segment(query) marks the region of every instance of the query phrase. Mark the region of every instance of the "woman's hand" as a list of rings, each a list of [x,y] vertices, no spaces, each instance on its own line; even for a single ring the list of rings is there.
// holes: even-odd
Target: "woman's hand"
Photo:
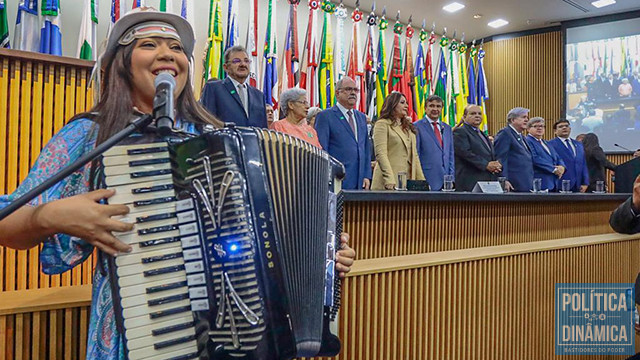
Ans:
[[[78,237],[95,246],[107,253],[115,256],[119,252],[131,252],[131,247],[115,238],[111,232],[124,232],[133,230],[133,224],[111,219],[112,216],[125,215],[130,211],[126,205],[109,205],[99,204],[99,200],[111,197],[115,194],[114,190],[101,189],[84,194],[58,200],[39,206],[33,214],[34,223],[43,228],[51,234],[62,233]]]
[[[339,278],[345,278],[346,274],[351,270],[350,268],[353,264],[356,255],[355,250],[348,246],[349,238],[349,234],[343,232],[341,235],[341,247],[336,256],[336,269],[339,273]]]
[[[385,190],[394,190],[395,188],[395,184],[385,184]]]

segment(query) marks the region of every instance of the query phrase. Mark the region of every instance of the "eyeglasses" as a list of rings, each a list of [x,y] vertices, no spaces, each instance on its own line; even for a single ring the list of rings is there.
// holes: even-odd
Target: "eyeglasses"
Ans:
[[[545,128],[545,125],[533,125],[535,126],[531,126],[531,128],[539,128],[537,129],[541,128]]]
[[[359,88],[355,87],[344,87],[340,89],[338,89],[346,92],[359,92]]]
[[[297,100],[293,100],[293,102],[299,103],[305,105],[307,105],[308,107],[309,103],[309,102],[305,100],[306,101]]]
[[[234,64],[239,64],[243,62],[246,64],[251,64],[252,60],[247,58],[248,59],[244,59],[234,58],[233,60],[232,58],[230,62]]]

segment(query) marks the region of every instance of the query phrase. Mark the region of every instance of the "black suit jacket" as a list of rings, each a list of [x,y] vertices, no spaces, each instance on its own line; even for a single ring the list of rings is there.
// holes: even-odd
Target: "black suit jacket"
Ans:
[[[203,89],[200,101],[207,110],[224,122],[232,122],[239,126],[250,126],[254,127],[267,128],[266,109],[266,105],[263,93],[259,90],[250,86],[247,86],[249,104],[249,117],[244,110],[240,98],[232,81],[228,77],[223,80],[213,80],[206,83]]]
[[[632,199],[631,196],[628,200],[623,203],[611,214],[610,219],[610,226],[617,232],[627,234],[631,234],[640,233],[640,217],[632,215],[631,210]]]
[[[585,154],[587,167],[588,169],[590,182],[587,191],[590,192],[596,190],[596,182],[601,180],[602,181],[606,180],[605,168],[610,170],[615,171],[617,165],[614,164],[607,159],[605,154],[601,147],[595,147],[589,154]]]
[[[476,131],[472,126],[466,124],[453,131],[455,159],[455,167],[456,191],[472,191],[477,181],[491,181],[496,179],[496,176],[487,171],[486,167],[489,162],[495,160],[495,156],[493,146],[488,138],[484,133]],[[489,148],[482,139],[483,136],[489,145]]]

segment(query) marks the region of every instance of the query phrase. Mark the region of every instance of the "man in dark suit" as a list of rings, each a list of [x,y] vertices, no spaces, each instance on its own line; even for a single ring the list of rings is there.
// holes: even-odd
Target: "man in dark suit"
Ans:
[[[503,167],[502,175],[507,178],[505,186],[508,191],[527,192],[532,189],[533,175],[533,165],[531,152],[522,134],[522,132],[526,129],[529,118],[529,109],[517,107],[510,110],[507,115],[507,126],[498,132],[495,138],[494,149],[496,157]]]
[[[344,77],[337,82],[335,93],[337,102],[335,106],[321,112],[316,116],[315,127],[318,134],[318,139],[323,149],[342,163],[345,168],[346,174],[342,184],[342,189],[369,189],[372,175],[371,164],[371,146],[367,131],[366,116],[361,112],[355,109],[358,99],[359,89],[354,80],[348,77]]]
[[[224,52],[224,63],[223,67],[228,76],[223,80],[212,80],[206,83],[202,91],[201,102],[207,110],[224,122],[232,122],[239,126],[247,126],[267,128],[267,119],[264,95],[260,90],[250,86],[247,80],[250,72],[251,60],[243,46],[232,46]]]
[[[444,175],[450,175],[455,176],[455,162],[453,138],[451,127],[440,120],[440,116],[443,108],[443,101],[438,95],[430,95],[426,101],[426,106],[425,117],[414,124],[417,134],[417,150],[425,178],[429,184],[432,191],[438,191],[442,189],[444,182]]]
[[[631,197],[617,208],[610,216],[610,226],[617,232],[627,234],[631,234],[640,233],[640,176],[638,176],[635,181],[633,187],[633,192]]]
[[[482,107],[475,105],[468,105],[464,110],[462,119],[464,122],[462,126],[453,131],[454,147],[455,153],[456,191],[472,191],[475,185],[479,181],[491,181],[496,180],[497,174],[501,172],[502,166],[499,161],[496,161],[493,146],[489,138],[478,127],[482,121]]]
[[[557,181],[560,185],[562,180],[571,180],[571,192],[585,192],[588,186],[589,182],[588,170],[586,164],[586,160],[583,145],[579,142],[570,138],[571,129],[570,122],[564,118],[555,122],[553,127],[556,137],[547,143],[554,148],[566,166],[565,172],[563,177]]]

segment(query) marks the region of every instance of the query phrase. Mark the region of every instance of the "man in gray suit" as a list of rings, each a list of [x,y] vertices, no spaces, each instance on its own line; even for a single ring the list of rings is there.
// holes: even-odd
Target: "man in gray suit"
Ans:
[[[638,176],[635,181],[633,187],[633,192],[631,197],[617,208],[610,216],[610,226],[617,232],[627,234],[631,234],[640,233],[640,176]]]
[[[455,155],[456,191],[472,191],[477,181],[489,181],[496,180],[496,176],[502,171],[502,165],[496,160],[492,143],[486,134],[478,128],[482,121],[483,116],[481,107],[476,105],[468,105],[464,110],[462,118],[464,122],[462,126],[453,131],[454,149]]]

